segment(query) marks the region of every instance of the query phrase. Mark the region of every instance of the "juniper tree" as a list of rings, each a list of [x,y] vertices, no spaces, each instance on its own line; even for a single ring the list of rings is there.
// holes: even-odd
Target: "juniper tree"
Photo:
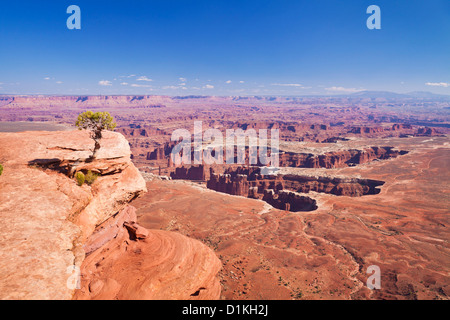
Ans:
[[[94,140],[95,144],[92,156],[90,157],[94,160],[96,153],[100,147],[100,141],[102,137],[102,131],[107,130],[114,130],[116,124],[113,117],[107,112],[98,112],[86,111],[79,115],[75,124],[80,130],[85,129],[90,131],[90,137]]]

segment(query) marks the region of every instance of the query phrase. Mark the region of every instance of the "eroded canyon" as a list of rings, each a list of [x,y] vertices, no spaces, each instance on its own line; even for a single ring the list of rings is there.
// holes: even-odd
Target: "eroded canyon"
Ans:
[[[69,131],[0,133],[0,161],[5,171],[0,175],[2,236],[2,298],[123,299],[447,299],[450,293],[448,233],[450,134],[449,102],[445,100],[350,97],[245,97],[89,96],[1,96],[0,101],[0,121],[11,121],[65,125]],[[175,165],[170,156],[176,142],[170,140],[175,129],[186,129],[193,134],[195,121],[202,121],[202,130],[217,129],[225,134],[226,130],[279,129],[279,168],[273,172],[261,164],[204,163]],[[106,133],[97,162],[86,161],[93,144],[86,132],[70,131],[78,113],[86,110],[109,111],[119,123],[115,133]],[[68,171],[74,164],[79,171],[93,170],[101,176],[92,186],[78,187]],[[381,268],[381,289],[371,290],[366,286],[367,270],[372,264]],[[68,266],[80,267],[81,277],[76,290],[67,288]],[[249,151],[246,147],[244,158],[249,160]]]

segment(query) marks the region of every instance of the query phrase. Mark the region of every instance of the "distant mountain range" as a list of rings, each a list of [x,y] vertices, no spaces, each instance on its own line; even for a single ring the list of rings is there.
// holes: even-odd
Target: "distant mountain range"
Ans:
[[[320,95],[287,96],[283,95],[239,96],[235,96],[236,100],[254,98],[261,100],[270,100],[270,101],[285,97],[290,98],[308,97],[311,98],[317,97],[318,98],[352,98],[375,99],[424,99],[431,100],[450,101],[450,95],[438,94],[425,91],[417,91],[406,93],[399,93],[387,91],[361,91],[350,94]],[[112,100],[117,100],[131,98],[132,100],[153,99],[167,100],[174,99],[205,99],[213,97],[218,98],[222,96],[211,96],[196,95],[176,96],[146,95],[117,95],[112,94],[108,95],[61,95],[51,94],[47,95],[37,94],[23,94],[19,95],[13,94],[0,94],[0,103],[13,98],[18,99],[32,97],[39,97],[45,99],[58,97],[62,99],[77,99],[77,102],[82,102],[91,99],[96,99],[103,100],[107,99]]]
[[[450,100],[450,95],[436,94],[430,92],[422,91],[416,91],[408,93],[402,94],[393,92],[385,91],[361,91],[350,95],[351,97],[372,98],[398,99],[408,99],[412,98],[431,99],[437,99]]]

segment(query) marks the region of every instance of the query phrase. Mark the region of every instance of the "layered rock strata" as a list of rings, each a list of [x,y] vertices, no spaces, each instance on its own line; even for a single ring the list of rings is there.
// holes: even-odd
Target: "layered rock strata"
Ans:
[[[376,160],[384,160],[398,157],[399,155],[403,155],[407,153],[406,151],[396,150],[391,147],[372,147],[360,150],[354,149],[323,153],[325,154],[316,155],[304,153],[294,153],[288,152],[280,155],[280,166],[283,167],[320,168],[340,168],[364,164]]]
[[[40,132],[0,133],[0,161],[4,168],[0,181],[0,299],[69,299],[82,296],[75,281],[80,270],[91,270],[90,262],[95,256],[106,264],[111,260],[119,265],[123,262],[123,268],[107,278],[106,289],[111,281],[121,284],[125,289],[142,285],[139,278],[157,274],[152,268],[162,271],[158,285],[144,287],[145,293],[138,295],[142,298],[180,298],[171,292],[195,294],[197,290],[208,292],[193,297],[218,297],[220,291],[214,277],[220,265],[213,252],[200,243],[177,234],[147,230],[137,225],[129,203],[146,191],[145,181],[130,159],[130,148],[126,139],[119,133],[104,132],[95,160],[91,159],[94,143],[86,131]],[[130,258],[119,249],[125,246],[115,246],[121,239],[127,242],[130,252],[141,251],[140,257],[145,260],[140,270],[132,267],[127,271],[126,259]],[[96,181],[90,185],[79,186],[73,176],[76,171],[86,172],[90,170],[99,175]],[[81,278],[95,283],[96,293],[101,292],[95,275],[81,273]],[[138,298],[134,290],[120,293],[120,298],[127,299]],[[189,286],[185,285],[186,277],[194,275]],[[129,272],[139,273],[138,279],[130,276]],[[92,289],[85,298],[95,298]],[[164,278],[165,273],[170,274],[169,278]],[[113,298],[102,293],[102,297]]]
[[[316,201],[313,199],[304,195],[299,195],[296,193],[308,193],[311,191],[342,196],[358,197],[366,195],[377,194],[380,192],[379,186],[384,185],[383,181],[367,179],[329,177],[325,176],[321,177],[294,175],[260,175],[261,168],[257,167],[237,167],[226,169],[224,174],[211,173],[210,178],[207,182],[207,188],[224,193],[252,198],[261,199],[267,202],[276,208],[291,211],[311,211],[317,209]]]

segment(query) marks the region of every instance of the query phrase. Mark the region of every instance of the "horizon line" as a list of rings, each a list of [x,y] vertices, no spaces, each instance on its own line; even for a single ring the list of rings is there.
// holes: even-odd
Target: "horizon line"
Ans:
[[[208,95],[194,94],[178,95],[156,94],[145,94],[141,93],[131,94],[67,94],[45,93],[22,93],[18,94],[14,93],[0,93],[0,96],[33,96],[56,97],[68,96],[79,97],[86,96],[90,97],[113,96],[145,96],[152,97],[150,96],[171,97],[169,98],[178,97],[224,97],[222,98],[231,97],[358,97],[359,94],[364,93],[385,93],[401,95],[407,96],[416,93],[424,93],[433,95],[438,96],[443,96],[450,97],[450,94],[435,93],[428,91],[413,91],[402,93],[397,92],[393,91],[375,90],[362,90],[357,92],[349,93],[340,93],[330,94],[306,94],[300,95],[278,94],[261,94],[223,95]]]

